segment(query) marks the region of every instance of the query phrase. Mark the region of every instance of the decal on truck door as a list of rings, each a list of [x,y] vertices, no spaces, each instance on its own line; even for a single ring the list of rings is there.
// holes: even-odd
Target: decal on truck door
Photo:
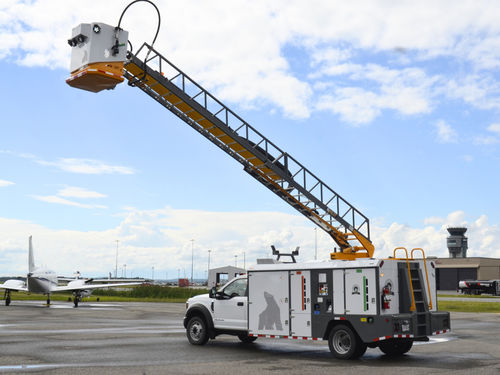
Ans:
[[[281,321],[281,316],[279,307],[275,300],[274,296],[267,292],[264,292],[264,297],[267,305],[264,311],[259,314],[259,319],[258,330],[271,330],[275,329],[280,331],[284,330],[283,329]]]

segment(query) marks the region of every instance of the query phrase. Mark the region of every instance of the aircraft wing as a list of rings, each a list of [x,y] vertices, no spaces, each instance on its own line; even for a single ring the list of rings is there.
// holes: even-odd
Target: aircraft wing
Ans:
[[[102,284],[88,284],[68,286],[58,286],[53,288],[52,291],[55,292],[67,291],[86,290],[90,290],[102,288],[114,287],[125,286],[140,285],[143,283],[141,282],[137,282],[133,283],[124,283]]]
[[[0,284],[0,289],[23,291],[28,292],[28,289],[24,281],[14,279],[10,279],[5,282],[6,283]]]

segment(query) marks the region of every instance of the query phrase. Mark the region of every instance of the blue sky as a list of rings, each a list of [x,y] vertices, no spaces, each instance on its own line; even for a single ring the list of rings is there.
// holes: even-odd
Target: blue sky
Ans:
[[[500,170],[500,27],[497,22],[500,10],[493,2],[400,3],[395,7],[384,1],[353,4],[318,1],[315,7],[303,8],[300,2],[219,2],[206,6],[187,0],[182,9],[192,15],[193,27],[185,29],[178,4],[157,0],[163,22],[156,48],[279,146],[295,157],[371,219],[377,256],[387,256],[394,246],[425,247],[431,255],[446,256],[445,242],[447,225],[468,225],[471,256],[500,256],[499,202]],[[195,276],[204,277],[208,249],[213,250],[212,266],[222,265],[246,258],[249,262],[268,254],[271,243],[286,250],[301,245],[304,261],[314,256],[314,226],[244,172],[241,166],[139,90],[123,84],[112,91],[95,94],[74,89],[67,85],[70,48],[65,41],[79,22],[103,21],[114,25],[127,1],[111,1],[98,10],[72,1],[8,1],[0,6],[0,69],[2,73],[0,145],[0,274],[25,273],[27,238],[33,233],[37,260],[67,275],[78,269],[86,275],[101,275],[114,271],[116,243],[119,239],[119,265],[135,275],[150,275],[153,265],[159,275],[190,274],[192,243],[196,254]],[[150,39],[155,25],[148,4],[137,4],[123,20],[135,47]],[[334,244],[326,235],[318,234],[318,257],[326,259]]]

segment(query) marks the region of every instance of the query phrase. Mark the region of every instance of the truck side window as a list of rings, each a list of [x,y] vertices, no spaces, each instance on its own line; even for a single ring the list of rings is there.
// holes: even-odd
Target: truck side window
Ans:
[[[246,296],[247,290],[247,279],[238,279],[233,282],[226,287],[223,291],[225,295],[231,296]]]

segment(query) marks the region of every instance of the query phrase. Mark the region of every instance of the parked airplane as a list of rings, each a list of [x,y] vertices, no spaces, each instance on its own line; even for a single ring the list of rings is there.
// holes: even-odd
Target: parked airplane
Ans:
[[[29,238],[29,272],[26,278],[26,282],[21,280],[11,279],[0,285],[0,289],[5,289],[5,305],[9,307],[11,300],[10,291],[21,291],[47,295],[47,305],[50,305],[50,295],[55,292],[72,292],[74,297],[73,300],[75,308],[82,298],[91,294],[93,289],[132,285],[140,285],[140,282],[103,284],[88,284],[94,279],[81,279],[77,276],[74,280],[70,281],[66,286],[58,286],[58,278],[54,271],[35,267],[32,243],[32,235]]]

